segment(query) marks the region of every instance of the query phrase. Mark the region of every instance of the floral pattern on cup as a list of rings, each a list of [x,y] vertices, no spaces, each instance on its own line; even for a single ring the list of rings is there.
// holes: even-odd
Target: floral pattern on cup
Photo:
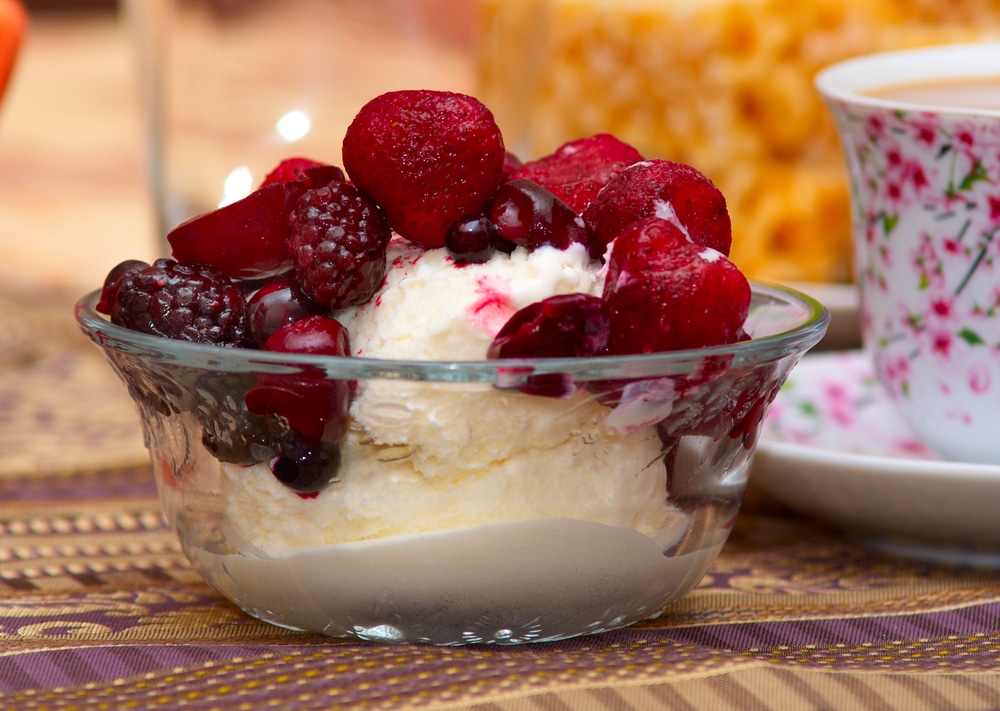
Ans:
[[[845,453],[913,459],[938,459],[936,455],[911,432],[896,414],[874,375],[871,359],[860,351],[813,354],[802,360],[792,372],[773,403],[764,423],[761,440],[791,444]]]
[[[990,438],[989,432],[1000,419],[1000,136],[1000,119],[937,112],[913,111],[829,101],[844,143],[852,185],[857,272],[863,340],[873,357],[877,375],[909,425],[932,447],[949,458],[971,461],[1000,461],[1000,426]]]

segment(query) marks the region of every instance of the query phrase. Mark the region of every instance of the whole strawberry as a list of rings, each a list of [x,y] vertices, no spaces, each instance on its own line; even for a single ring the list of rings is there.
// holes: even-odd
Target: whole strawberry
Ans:
[[[600,255],[626,225],[643,217],[656,216],[673,222],[695,243],[710,247],[725,255],[729,254],[732,238],[731,222],[724,196],[708,177],[690,165],[659,159],[637,162],[626,168],[606,185],[584,211],[582,216],[591,235],[591,253]]]
[[[448,92],[424,90],[403,90],[380,95],[362,107],[346,132],[343,144],[344,167],[353,183],[376,202],[385,214],[392,229],[405,238],[424,248],[443,247],[449,227],[462,216],[481,213],[501,183],[504,169],[505,150],[501,134],[492,114],[481,102],[470,96]]]
[[[614,355],[645,353],[712,346],[736,342],[744,338],[742,326],[748,314],[751,295],[749,284],[737,267],[718,251],[693,242],[673,223],[657,217],[648,217],[632,223],[621,232],[611,250],[603,295],[610,309],[610,331],[607,352]]]

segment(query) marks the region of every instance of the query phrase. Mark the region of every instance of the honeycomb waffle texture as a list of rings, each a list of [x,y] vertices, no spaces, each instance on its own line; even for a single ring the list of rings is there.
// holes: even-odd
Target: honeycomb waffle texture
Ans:
[[[524,159],[540,156],[575,138],[607,131],[636,146],[645,156],[688,162],[709,176],[726,195],[734,225],[733,260],[750,276],[757,279],[845,282],[852,280],[849,187],[833,123],[814,87],[813,78],[820,68],[848,57],[876,51],[958,41],[1000,38],[1000,0],[510,0],[481,0],[482,35],[476,63],[480,96],[494,111],[510,149]]]

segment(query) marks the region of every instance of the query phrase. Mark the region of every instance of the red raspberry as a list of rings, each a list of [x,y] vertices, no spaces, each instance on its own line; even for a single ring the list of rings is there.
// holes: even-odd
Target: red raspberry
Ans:
[[[393,230],[410,241],[425,248],[443,247],[450,226],[462,216],[480,214],[501,183],[505,157],[505,149],[500,131],[491,112],[474,97],[449,92],[420,90],[405,90],[379,95],[361,109],[347,130],[343,144],[343,162],[348,175],[361,191],[371,197],[384,212]]]
[[[742,326],[748,314],[751,294],[747,280],[734,264],[718,251],[691,242],[673,223],[651,216],[633,223],[623,230],[612,247],[603,295],[609,306],[611,319],[608,353],[618,355],[696,348],[736,342],[742,338]]]
[[[173,339],[221,346],[240,347],[248,345],[245,324],[245,302],[241,290],[219,270],[205,265],[183,265],[169,259],[159,259],[147,268],[127,276],[121,285],[111,312],[112,323],[137,331]]]
[[[303,291],[319,305],[336,310],[366,302],[381,285],[386,271],[385,253],[392,233],[377,207],[349,183],[334,182],[324,187],[306,191],[297,202],[290,216],[288,246]]]
[[[643,160],[642,155],[633,147],[608,134],[598,134],[591,137],[580,139],[564,144],[552,154],[525,164],[514,172],[510,179],[530,179],[548,189],[578,213],[582,212],[605,185],[630,165]]]
[[[725,255],[729,254],[732,236],[731,223],[724,196],[708,178],[693,167],[680,163],[657,159],[634,164],[612,179],[584,211],[583,216],[592,237],[591,251],[595,256],[602,255],[609,243],[614,240],[626,225],[641,218],[654,215],[676,223],[695,243],[713,248]]]

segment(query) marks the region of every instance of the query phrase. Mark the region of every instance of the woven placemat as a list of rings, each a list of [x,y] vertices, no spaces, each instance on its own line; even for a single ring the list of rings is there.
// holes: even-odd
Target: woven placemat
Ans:
[[[148,461],[137,416],[123,383],[119,380],[96,347],[79,332],[73,320],[70,301],[62,298],[30,299],[25,295],[0,294],[0,331],[3,335],[3,346],[0,350],[0,476],[50,475],[55,473],[139,464]]]

